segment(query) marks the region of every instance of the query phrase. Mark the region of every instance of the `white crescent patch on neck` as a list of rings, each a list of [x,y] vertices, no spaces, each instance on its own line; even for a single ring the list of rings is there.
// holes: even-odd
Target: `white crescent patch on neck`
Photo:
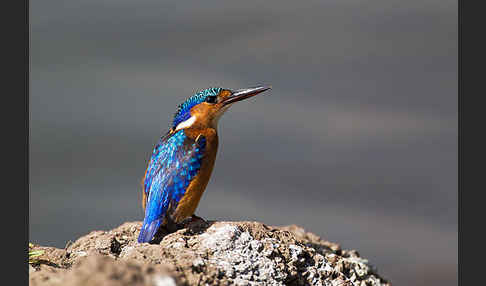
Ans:
[[[190,118],[182,122],[177,125],[175,131],[179,131],[178,130],[190,127],[195,122],[196,118],[195,116],[191,116]]]

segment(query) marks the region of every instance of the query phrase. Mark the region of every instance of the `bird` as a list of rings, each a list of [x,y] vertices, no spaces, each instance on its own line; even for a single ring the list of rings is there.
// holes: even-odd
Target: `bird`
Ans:
[[[210,88],[199,91],[178,106],[169,129],[165,135],[161,137],[153,149],[142,182],[142,207],[144,211],[144,220],[138,238],[139,243],[152,242],[159,228],[163,227],[171,232],[179,228],[186,220],[199,219],[194,213],[205,190],[211,176],[215,162],[218,146],[218,138],[217,127],[220,118],[233,104],[271,89],[271,86],[257,86],[249,88],[234,90],[217,87]]]

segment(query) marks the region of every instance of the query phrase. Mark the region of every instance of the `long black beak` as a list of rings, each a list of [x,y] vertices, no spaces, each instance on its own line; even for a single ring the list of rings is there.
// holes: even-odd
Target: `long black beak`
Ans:
[[[249,98],[265,91],[271,89],[271,86],[259,86],[257,87],[248,88],[244,89],[240,89],[232,92],[231,96],[228,97],[224,99],[223,104],[225,105],[240,101]]]

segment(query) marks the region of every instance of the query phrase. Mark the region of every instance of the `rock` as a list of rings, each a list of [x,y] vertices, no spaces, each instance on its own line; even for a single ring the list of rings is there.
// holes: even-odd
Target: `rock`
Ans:
[[[329,242],[297,226],[272,227],[256,222],[208,222],[197,221],[186,228],[164,236],[159,244],[137,243],[137,237],[141,226],[141,222],[128,222],[110,231],[94,231],[82,237],[62,250],[56,248],[35,246],[34,249],[42,249],[46,252],[39,258],[39,263],[35,265],[36,271],[29,271],[30,285],[150,285],[158,286],[179,285],[362,285],[392,285],[379,276],[374,268],[354,250],[343,250],[338,244]]]
[[[42,269],[30,275],[30,285],[50,285],[54,286],[69,285],[77,286],[86,285],[105,285],[109,286],[122,285],[132,285],[163,286],[176,285],[177,278],[170,275],[168,266],[164,265],[153,265],[141,263],[133,260],[117,260],[109,256],[98,254],[94,254],[80,259],[68,270],[64,270]]]

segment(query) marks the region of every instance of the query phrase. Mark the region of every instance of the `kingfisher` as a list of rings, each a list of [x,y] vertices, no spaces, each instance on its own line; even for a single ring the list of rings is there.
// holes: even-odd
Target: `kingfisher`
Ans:
[[[179,105],[174,117],[170,128],[165,135],[161,137],[152,152],[142,183],[142,205],[144,212],[144,221],[138,239],[139,243],[149,242],[153,240],[159,228],[163,227],[172,232],[188,220],[199,218],[193,214],[209,181],[215,162],[218,146],[217,124],[220,118],[233,104],[271,89],[271,86],[259,86],[244,89],[234,90],[219,88],[209,88],[198,92]]]

